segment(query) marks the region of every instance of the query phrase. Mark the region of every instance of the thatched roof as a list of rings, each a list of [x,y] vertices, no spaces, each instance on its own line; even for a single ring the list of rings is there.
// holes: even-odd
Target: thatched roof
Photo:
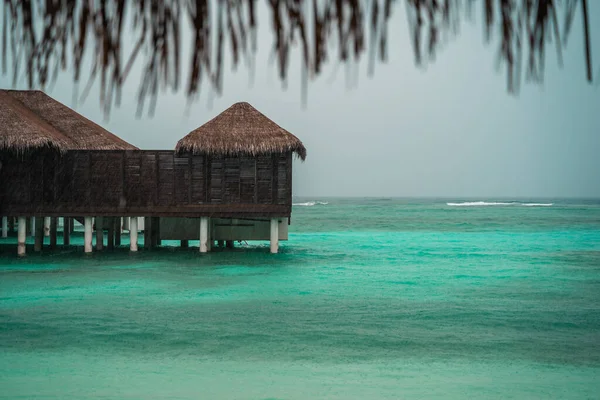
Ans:
[[[61,151],[74,150],[115,150],[138,149],[61,103],[40,91],[28,91],[0,90],[0,150],[12,150],[20,152],[27,150],[46,148],[54,148]]]
[[[241,102],[233,105],[211,120],[188,134],[178,142],[176,148],[176,152],[191,152],[195,154],[222,155],[249,155],[253,156],[276,153],[295,152],[303,161],[306,156],[306,149],[298,138],[278,125],[246,102]]]
[[[0,150],[15,150],[19,152],[34,148],[54,148],[58,150],[62,150],[69,146],[70,142],[67,138],[53,127],[37,117],[34,113],[17,100],[6,91],[0,89]]]

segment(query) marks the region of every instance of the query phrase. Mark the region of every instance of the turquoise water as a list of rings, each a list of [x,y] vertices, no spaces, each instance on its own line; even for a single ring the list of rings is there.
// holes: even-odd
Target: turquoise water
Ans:
[[[268,255],[268,243],[202,255],[195,249],[162,249],[131,254],[125,249],[86,256],[78,246],[37,256],[31,250],[25,259],[16,258],[15,237],[2,240],[0,260],[0,398],[252,399],[507,398],[598,398],[600,391],[600,201],[545,200],[464,205],[462,201],[381,199],[317,199],[298,199],[293,211],[290,240],[281,244],[281,254]],[[81,244],[80,233],[73,242]]]

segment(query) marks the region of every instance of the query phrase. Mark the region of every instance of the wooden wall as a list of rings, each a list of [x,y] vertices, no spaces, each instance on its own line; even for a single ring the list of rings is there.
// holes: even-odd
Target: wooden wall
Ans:
[[[272,216],[277,217],[289,216],[291,212],[292,153],[250,157],[203,156],[187,154],[177,155],[172,151],[135,151],[72,151],[62,155],[54,153],[43,153],[22,157],[1,154],[0,183],[0,215],[86,216],[181,216],[194,217],[205,216],[228,217]]]

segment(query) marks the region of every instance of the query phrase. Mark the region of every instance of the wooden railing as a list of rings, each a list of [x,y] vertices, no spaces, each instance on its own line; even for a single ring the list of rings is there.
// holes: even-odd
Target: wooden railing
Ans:
[[[71,151],[61,155],[49,152],[26,156],[13,156],[1,153],[2,165],[0,172],[0,215],[78,216],[85,215],[104,216],[209,216],[232,217],[261,216],[289,216],[291,210],[292,158],[291,153],[251,157],[230,157],[183,154],[178,156],[174,151],[130,150],[126,151]]]

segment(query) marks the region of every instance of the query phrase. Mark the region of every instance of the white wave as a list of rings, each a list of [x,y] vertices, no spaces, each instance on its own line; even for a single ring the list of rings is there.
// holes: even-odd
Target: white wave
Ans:
[[[449,206],[462,207],[472,207],[493,206],[516,206],[539,207],[546,207],[553,206],[553,203],[530,203],[508,202],[493,202],[477,201],[475,202],[465,202],[457,203],[449,202],[445,203]]]
[[[325,205],[329,204],[328,202],[314,201],[308,201],[310,202],[298,203],[294,203],[291,205],[296,206],[310,206],[321,205]]]
[[[449,206],[500,206],[513,205],[518,203],[510,202],[490,202],[478,201],[476,202],[469,202],[453,203],[451,202],[445,203]]]
[[[293,203],[293,206],[312,206],[316,205],[316,202],[307,202],[303,203]]]

